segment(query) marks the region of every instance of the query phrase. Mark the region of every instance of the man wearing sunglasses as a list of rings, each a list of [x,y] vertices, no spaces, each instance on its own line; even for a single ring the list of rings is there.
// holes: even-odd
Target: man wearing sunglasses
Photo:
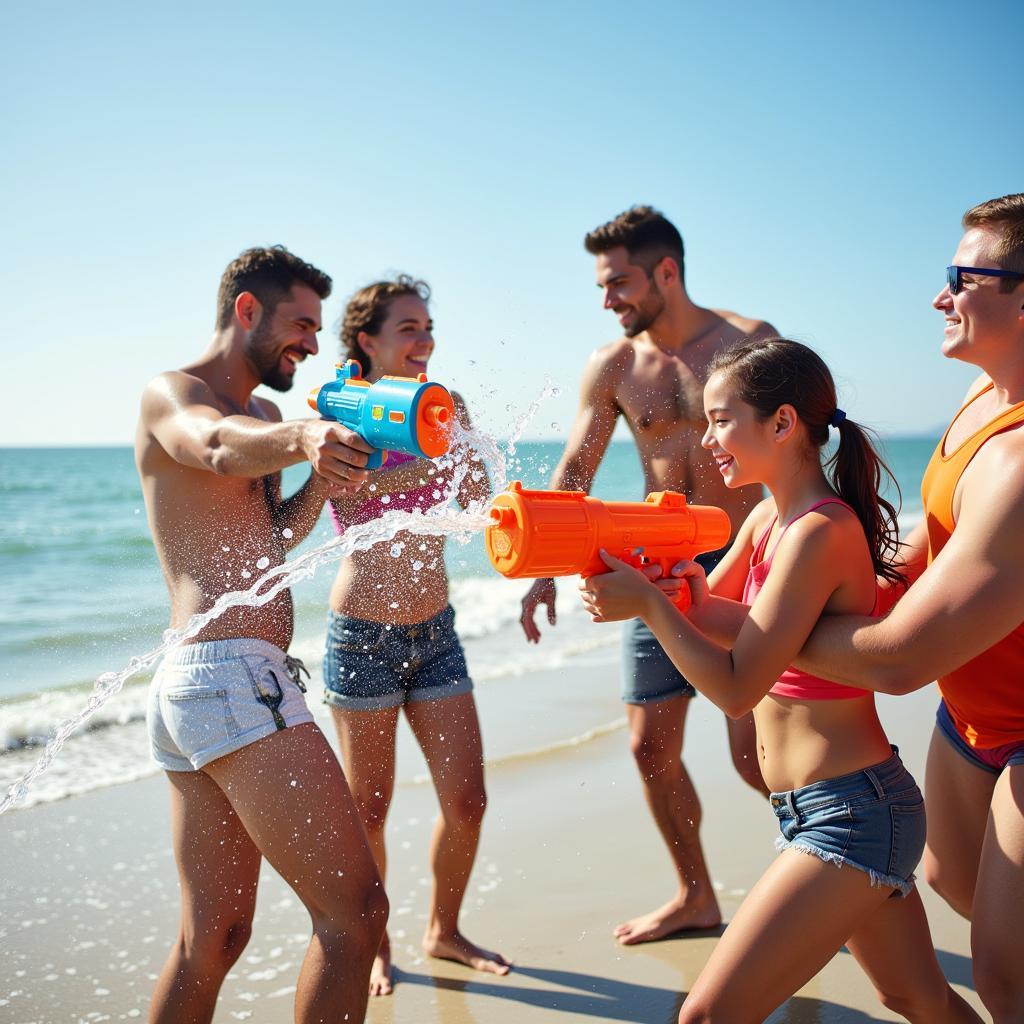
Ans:
[[[1024,915],[1024,193],[984,202],[965,213],[963,234],[944,287],[932,303],[945,317],[942,353],[982,369],[933,455],[922,484],[925,520],[909,534],[903,548],[909,587],[885,620],[823,617],[800,658],[800,667],[836,680],[891,694],[908,693],[937,679],[942,698],[928,757],[925,788],[928,826],[924,871],[930,885],[971,922],[975,987],[996,1024],[1024,1021],[1024,975],[1017,938]]]

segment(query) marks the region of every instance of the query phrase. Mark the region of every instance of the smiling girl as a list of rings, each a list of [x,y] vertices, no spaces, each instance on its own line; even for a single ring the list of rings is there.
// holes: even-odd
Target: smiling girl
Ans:
[[[429,850],[434,882],[424,948],[429,955],[454,960],[488,973],[506,974],[510,966],[500,954],[484,950],[463,936],[458,927],[459,912],[476,853],[486,801],[480,728],[470,679],[449,602],[443,538],[399,532],[391,542],[357,552],[343,562],[331,592],[325,663],[325,701],[331,706],[348,778],[382,878],[386,867],[384,827],[394,788],[396,732],[399,712],[403,710],[428,765],[441,807]],[[359,360],[367,380],[373,383],[385,375],[413,377],[424,372],[435,346],[427,285],[404,275],[363,288],[348,302],[341,330],[343,357]],[[437,503],[445,486],[427,461],[391,452],[384,467],[368,478],[374,496],[332,497],[332,511],[339,532],[395,509],[427,509]],[[370,979],[371,995],[387,995],[392,989],[391,949],[385,933]],[[462,506],[489,496],[489,482],[476,462],[455,496]],[[456,415],[464,428],[470,425],[463,399],[453,393]],[[396,544],[405,549],[398,559],[390,554]]]
[[[870,692],[832,683],[789,667],[822,614],[878,614],[877,575],[884,590],[901,586],[894,508],[877,494],[883,466],[864,430],[838,410],[834,382],[822,359],[801,343],[773,339],[742,344],[714,360],[703,397],[708,426],[703,442],[730,488],[761,482],[771,495],[753,510],[709,582],[696,562],[676,568],[689,585],[694,603],[685,618],[669,600],[675,582],[656,585],[644,573],[605,555],[611,572],[582,581],[583,600],[596,622],[642,617],[684,676],[732,718],[754,711],[761,765],[782,836],[776,841],[782,853],[750,891],[683,1004],[679,1022],[759,1022],[815,975],[844,944],[865,970],[883,1004],[919,1024],[980,1019],[947,984],[938,965],[913,873],[924,847],[925,823],[922,795],[883,731]],[[838,431],[838,447],[824,467],[820,457],[832,427]]]

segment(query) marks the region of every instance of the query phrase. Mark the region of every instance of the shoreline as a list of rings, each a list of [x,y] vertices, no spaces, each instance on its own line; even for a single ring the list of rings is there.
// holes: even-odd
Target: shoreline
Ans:
[[[373,1024],[443,1021],[447,1024],[568,1024],[582,1020],[668,1024],[712,949],[717,934],[701,933],[625,949],[610,937],[613,926],[664,901],[675,886],[672,868],[644,802],[623,729],[614,729],[587,742],[493,763],[488,773],[489,809],[463,916],[465,934],[511,958],[517,966],[506,979],[480,975],[456,964],[426,959],[419,949],[429,889],[426,845],[437,805],[432,789],[405,776],[397,787],[388,826],[391,932],[397,968],[395,993],[373,1001],[366,1019]],[[11,813],[0,821],[0,854],[6,866],[0,890],[4,912],[0,932],[0,1017],[14,1024],[87,1020],[145,1019],[151,988],[177,927],[177,881],[169,844],[166,783],[158,776]],[[723,716],[701,697],[691,707],[685,758],[702,800],[704,845],[726,922],[774,854],[775,821],[757,796],[740,782],[730,766]],[[224,986],[215,1020],[268,1024],[290,1018],[295,979],[310,929],[304,910],[277,874],[264,866],[253,937]],[[882,1008],[851,956],[842,953],[769,1020],[773,1024],[837,1024],[900,1020]],[[920,781],[936,701],[930,688],[910,697],[879,700],[880,715],[912,772]],[[970,985],[969,927],[921,883],[940,962],[959,992],[980,1009]],[[487,750],[496,753],[500,726],[485,686],[477,691]],[[616,670],[607,668],[589,675],[589,683],[617,701]],[[564,673],[552,672],[537,682],[553,698],[564,683]],[[543,718],[559,712],[550,705],[535,712]]]

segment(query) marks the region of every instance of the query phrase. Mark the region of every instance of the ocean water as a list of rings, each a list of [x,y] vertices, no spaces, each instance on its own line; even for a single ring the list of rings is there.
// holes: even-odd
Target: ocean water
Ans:
[[[125,670],[131,659],[158,647],[167,624],[167,594],[149,535],[131,448],[0,449],[0,797],[35,764],[54,728],[84,707],[98,675]],[[577,742],[622,724],[616,688],[593,685],[594,671],[618,663],[618,628],[589,623],[569,581],[560,584],[559,622],[537,646],[525,643],[519,623],[520,600],[529,583],[503,580],[490,568],[479,533],[466,542],[449,541],[447,556],[457,623],[477,689],[489,762]],[[17,808],[152,774],[143,718],[149,672],[139,672],[74,734]],[[336,564],[324,564],[313,577],[293,587],[297,629],[292,651],[314,670],[308,701],[326,731],[332,730],[318,693],[327,598]],[[927,439],[895,439],[885,442],[885,454],[903,492],[903,528],[920,518],[919,480],[936,441]],[[596,497],[633,500],[642,498],[642,476],[633,444],[618,440],[610,446],[592,490]],[[561,453],[561,442],[520,442],[509,459],[508,478],[543,487]],[[423,772],[406,736],[399,750],[399,780],[416,781]],[[335,536],[326,515],[289,560],[313,551]],[[285,471],[285,494],[299,486],[307,471],[297,466]]]

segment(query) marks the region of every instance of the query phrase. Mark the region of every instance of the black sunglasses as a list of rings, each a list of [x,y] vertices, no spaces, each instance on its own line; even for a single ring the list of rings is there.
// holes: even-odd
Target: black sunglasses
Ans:
[[[1006,278],[1015,278],[1024,280],[1024,274],[998,269],[969,267],[965,266],[951,265],[946,268],[947,284],[952,295],[958,294],[962,288],[962,275],[966,274]]]

